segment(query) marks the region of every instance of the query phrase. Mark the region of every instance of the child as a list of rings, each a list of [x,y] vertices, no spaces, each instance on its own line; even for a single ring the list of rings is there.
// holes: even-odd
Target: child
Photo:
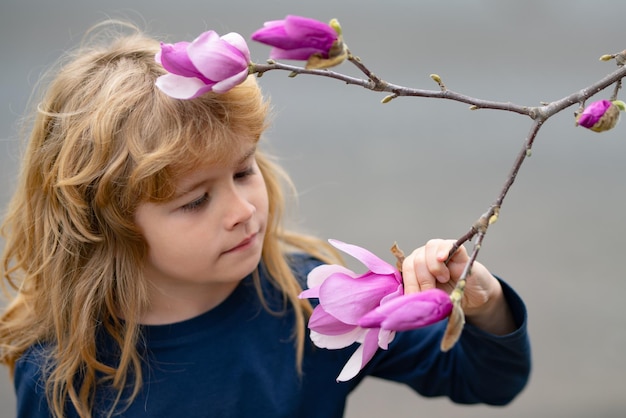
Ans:
[[[468,323],[456,347],[445,354],[438,349],[445,323],[413,331],[399,332],[387,351],[382,349],[356,378],[340,384],[334,380],[355,347],[330,351],[312,346],[305,326],[313,307],[299,297],[309,271],[321,263],[340,263],[339,255],[324,241],[282,229],[284,173],[257,146],[267,122],[268,107],[253,76],[225,94],[208,93],[191,101],[170,98],[155,87],[155,79],[165,71],[154,59],[160,43],[137,32],[103,45],[85,46],[57,73],[38,108],[17,188],[2,227],[5,243],[2,276],[17,293],[0,318],[0,360],[10,368],[14,379],[19,417],[182,416],[249,417],[341,417],[349,394],[367,374],[405,383],[427,397],[444,395],[459,403],[506,404],[520,392],[528,379],[530,360],[524,304],[514,292],[477,262],[467,282],[465,308]],[[408,256],[403,266],[406,294],[434,287],[449,288],[459,276],[468,254],[461,248],[447,265],[443,261],[452,241],[432,240]]]

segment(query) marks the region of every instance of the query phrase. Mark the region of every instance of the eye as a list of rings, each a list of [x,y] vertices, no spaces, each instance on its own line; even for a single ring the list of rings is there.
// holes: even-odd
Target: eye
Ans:
[[[244,179],[250,176],[255,174],[255,170],[253,166],[250,166],[243,170],[239,171],[235,173],[234,178],[235,180]]]
[[[184,211],[195,211],[199,209],[205,205],[208,201],[209,197],[208,193],[204,193],[202,196],[180,207]]]

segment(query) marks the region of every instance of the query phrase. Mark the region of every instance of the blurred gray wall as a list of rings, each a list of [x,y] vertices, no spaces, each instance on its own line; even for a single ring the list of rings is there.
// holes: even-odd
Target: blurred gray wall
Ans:
[[[265,21],[296,13],[326,21],[336,16],[342,24],[349,47],[374,71],[389,82],[413,87],[436,89],[428,74],[439,73],[448,88],[471,96],[531,106],[559,99],[592,83],[615,69],[615,64],[597,61],[600,55],[626,49],[623,25],[626,1],[453,1],[361,0],[300,2],[284,1],[153,1],[4,0],[0,5],[0,202],[3,208],[14,187],[21,145],[17,129],[32,89],[42,71],[66,49],[75,45],[88,27],[108,17],[130,18],[166,41],[190,40],[202,30],[237,31],[247,37]],[[626,147],[624,124],[602,135],[574,127],[573,107],[550,119],[539,133],[532,157],[525,163],[504,204],[499,222],[491,227],[478,259],[514,286],[527,301],[534,358],[533,378],[524,392],[508,407],[457,406],[444,399],[421,399],[399,385],[369,379],[349,400],[347,417],[623,417],[626,406],[626,321],[623,312],[626,278],[623,268],[626,201],[624,190]],[[276,118],[265,145],[280,157],[301,191],[297,222],[318,235],[362,245],[391,260],[388,249],[395,240],[407,251],[434,237],[455,238],[463,234],[496,197],[531,124],[529,118],[492,110],[471,111],[462,103],[404,97],[382,106],[382,95],[333,80],[302,76],[291,79],[283,72],[269,72],[260,80],[263,88],[272,99]],[[14,397],[7,373],[0,374],[0,418],[14,416]],[[263,63],[269,48],[251,43],[253,59]],[[337,70],[359,76],[348,63]]]

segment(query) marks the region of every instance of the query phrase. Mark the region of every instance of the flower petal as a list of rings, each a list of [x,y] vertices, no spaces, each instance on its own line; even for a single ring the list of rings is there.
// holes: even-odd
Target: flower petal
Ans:
[[[289,39],[285,29],[285,20],[275,20],[271,21],[267,21],[263,24],[263,28],[256,31],[250,36],[252,40],[280,48],[289,48],[293,45],[293,41]]]
[[[300,41],[302,46],[307,46],[316,48],[321,51],[328,52],[333,43],[338,37],[337,32],[326,23],[313,19],[305,17],[293,15],[288,15],[285,19],[285,31],[290,38]]]
[[[249,76],[249,72],[247,67],[239,73],[232,76],[216,83],[213,85],[212,90],[216,93],[224,93],[230,90],[239,84],[240,84]]]
[[[387,275],[379,275],[369,272],[361,277],[355,278],[338,273],[334,274],[330,277],[320,286],[319,295],[320,303],[327,312],[343,322],[356,325],[361,317],[377,307],[384,296],[397,290],[398,284],[393,276]]]
[[[361,369],[361,365],[363,361],[363,356],[364,346],[360,345],[346,363],[340,373],[338,377],[336,378],[337,382],[342,382],[347,381],[353,378],[358,374]]]
[[[278,60],[282,59],[287,60],[302,60],[306,61],[313,55],[320,52],[314,48],[300,48],[292,49],[288,50],[275,47],[270,50],[270,58]]]
[[[339,320],[333,316],[327,313],[321,305],[315,307],[309,320],[308,325],[310,329],[325,335],[340,335],[352,331],[357,326],[351,324],[347,324]]]
[[[378,346],[382,349],[387,350],[389,345],[389,343],[391,343],[395,337],[396,332],[391,330],[380,329],[379,333],[378,334]]]
[[[313,330],[310,331],[310,339],[317,347],[329,349],[341,349],[349,346],[353,344],[363,337],[364,334],[369,330],[358,327],[353,327],[353,329],[345,334],[331,335],[322,334]]]
[[[158,77],[156,81],[156,86],[166,94],[176,99],[189,99],[197,97],[211,90],[212,84],[207,85],[204,81],[194,77],[186,77],[170,73]]]
[[[380,327],[389,330],[402,331],[419,328],[435,323],[448,316],[452,309],[452,303],[448,294],[440,289],[431,289],[426,291],[398,297],[387,302],[362,317],[358,322],[359,326],[367,328],[375,328]]]
[[[397,269],[364,248],[354,245],[345,243],[338,240],[330,239],[329,242],[336,248],[352,256],[366,266],[370,270],[375,273],[382,274],[397,274]],[[398,278],[400,282],[401,280],[398,272]]]
[[[161,64],[168,72],[181,76],[188,77],[196,77],[200,78],[203,77],[190,60],[187,49],[190,44],[189,42],[179,42],[174,44],[169,44],[161,43],[161,49],[155,56],[155,60]]]
[[[370,329],[365,335],[364,341],[350,358],[342,370],[337,378],[338,382],[349,380],[356,376],[359,372],[374,356],[378,348],[378,330],[374,329]]]
[[[329,52],[338,36],[337,32],[328,24],[313,19],[300,16],[288,15],[285,19],[265,22],[263,27],[252,34],[251,39],[274,47],[270,53],[270,58],[277,59],[308,60],[311,55],[318,54],[327,57]]]
[[[229,43],[219,38],[214,31],[209,31],[202,34],[191,43],[188,48],[189,57],[194,66],[208,79],[215,82],[221,81],[240,73],[248,68],[248,62],[245,57],[245,54]]]
[[[301,299],[318,298],[319,298],[319,286],[317,286],[310,289],[303,290],[299,295],[298,297]]]
[[[247,63],[251,62],[251,57],[248,45],[244,37],[238,33],[234,32],[231,32],[221,36],[221,40],[225,41],[234,47],[240,52]]]
[[[332,264],[324,264],[316,267],[310,271],[307,277],[307,285],[310,289],[320,285],[329,277],[335,273],[341,273],[347,276],[353,277],[355,278],[360,276],[344,266]]]
[[[158,79],[156,85],[163,91],[175,99],[188,99],[197,97],[207,92],[225,93],[245,80],[249,73],[250,52],[246,43],[242,36],[233,32],[220,37],[215,31],[206,31],[201,34],[192,42],[180,42],[173,44],[161,43],[161,49],[155,56],[156,62],[160,63],[169,74]]]
[[[601,100],[592,103],[587,106],[577,120],[578,124],[586,128],[592,128],[602,117],[607,110],[612,105],[611,101],[607,100]]]

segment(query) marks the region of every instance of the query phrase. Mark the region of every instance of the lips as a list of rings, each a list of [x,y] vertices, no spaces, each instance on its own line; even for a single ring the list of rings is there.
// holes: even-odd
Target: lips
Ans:
[[[229,253],[248,248],[255,240],[257,236],[257,233],[256,233],[249,236],[243,240],[235,246],[225,251],[224,253]]]

